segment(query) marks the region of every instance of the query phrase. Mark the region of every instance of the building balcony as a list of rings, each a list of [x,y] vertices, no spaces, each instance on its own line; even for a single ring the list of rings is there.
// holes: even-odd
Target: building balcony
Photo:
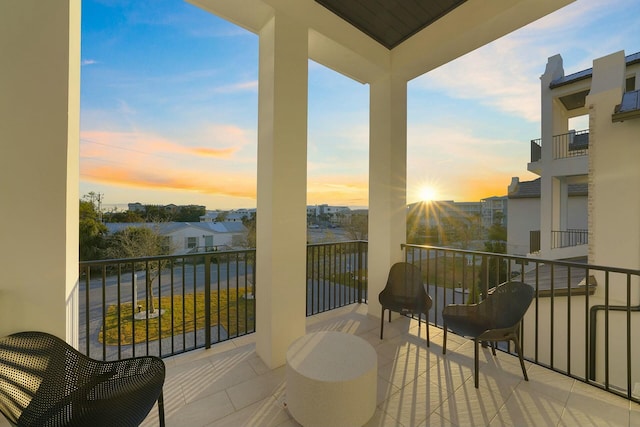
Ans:
[[[586,425],[635,425],[640,419],[640,374],[632,367],[640,350],[632,338],[640,326],[640,288],[640,271],[565,261],[553,261],[499,254],[404,244],[405,261],[419,265],[434,303],[420,330],[416,318],[398,317],[386,325],[384,341],[379,338],[380,318],[369,312],[368,279],[368,242],[355,241],[307,246],[306,332],[332,330],[356,334],[371,344],[378,355],[378,396],[376,413],[368,425]],[[269,368],[256,352],[255,292],[254,250],[129,260],[117,260],[80,263],[85,286],[80,292],[80,349],[96,358],[110,359],[147,354],[159,355],[165,360],[168,370],[165,386],[165,409],[169,425],[297,425],[286,410],[285,367]],[[471,298],[481,298],[496,284],[507,280],[521,280],[533,286],[537,294],[522,323],[521,336],[529,381],[524,381],[514,349],[502,344],[496,357],[487,349],[481,349],[479,390],[473,387],[473,342],[449,333],[447,355],[442,355],[442,310],[447,304],[471,302]],[[135,322],[143,339],[136,345],[127,344],[127,327],[106,319],[108,313],[125,313],[133,292],[143,306],[153,297],[158,298],[157,310],[166,310],[158,325],[171,325],[169,333],[150,339],[149,317]],[[190,329],[186,316],[198,298],[194,297],[190,304],[180,304],[178,300],[204,292],[204,324]],[[151,287],[141,285],[153,274],[154,263],[163,262],[164,273],[151,280]],[[106,343],[101,331],[116,329],[116,342]],[[134,264],[142,267],[139,286],[135,284]],[[145,425],[157,425],[157,414],[152,410]],[[430,329],[430,347],[426,342],[426,319]]]
[[[338,309],[307,317],[306,331],[340,331],[360,336],[373,346],[378,356],[377,405],[374,415],[366,426],[411,426],[444,425],[460,426],[503,425],[627,426],[640,424],[640,405],[527,361],[528,381],[524,381],[517,357],[502,351],[493,357],[489,348],[480,350],[480,387],[475,390],[473,379],[473,342],[453,335],[448,334],[447,355],[442,355],[442,330],[432,325],[430,331],[431,345],[427,348],[424,323],[419,336],[417,320],[401,317],[386,325],[384,340],[379,339],[379,320],[368,315],[365,304],[353,304]],[[254,334],[243,337],[184,354],[166,358],[167,376],[164,389],[165,413],[168,426],[188,425],[227,426],[299,426],[286,409],[287,395],[284,367],[269,370],[255,353]],[[157,426],[157,412],[152,410],[142,426]]]
[[[565,134],[554,135],[551,144],[551,161],[570,159],[576,159],[588,156],[589,150],[589,129],[577,131],[573,130]],[[540,174],[543,160],[543,143],[542,139],[531,140],[531,158],[528,167],[529,172]],[[586,170],[581,173],[586,173],[587,162],[584,160],[572,160],[572,163],[581,162],[577,165]]]

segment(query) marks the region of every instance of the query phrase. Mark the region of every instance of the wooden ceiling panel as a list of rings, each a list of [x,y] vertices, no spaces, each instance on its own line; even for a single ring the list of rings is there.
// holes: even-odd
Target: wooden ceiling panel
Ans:
[[[387,48],[391,49],[448,13],[467,0],[315,0],[315,1],[354,26]]]

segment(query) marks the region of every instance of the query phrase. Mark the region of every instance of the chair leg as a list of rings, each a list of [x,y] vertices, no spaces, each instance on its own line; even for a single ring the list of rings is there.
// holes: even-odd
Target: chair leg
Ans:
[[[380,338],[382,341],[383,337],[384,319],[384,307],[382,308],[381,317],[381,325]]]
[[[518,338],[516,334],[513,338],[513,339],[517,353],[519,358],[525,381],[528,381],[528,377],[525,366],[522,354],[522,349]]]
[[[479,343],[477,339],[474,339],[474,380],[475,388],[479,388],[479,372],[478,374],[479,368]]]
[[[158,403],[159,423],[160,427],[165,427],[164,406],[163,397],[163,393],[161,390],[157,403]]]
[[[429,313],[425,314],[425,325],[426,331],[427,347],[430,347],[430,342],[429,329],[428,314]]]
[[[490,343],[492,350],[493,357],[494,356],[496,356],[496,343],[495,341],[491,341]]]
[[[444,335],[443,338],[443,344],[442,353],[445,354],[446,354],[446,350],[447,334],[447,329],[446,324],[443,324]]]

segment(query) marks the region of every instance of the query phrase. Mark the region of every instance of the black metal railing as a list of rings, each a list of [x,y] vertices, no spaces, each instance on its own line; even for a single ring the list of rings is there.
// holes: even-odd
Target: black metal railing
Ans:
[[[531,140],[531,146],[530,144],[531,154],[531,160],[530,160],[532,163],[541,160],[542,154],[542,140],[540,139],[534,139],[536,140]]]
[[[306,312],[308,316],[358,302],[367,302],[367,274],[368,270],[367,257],[367,251],[368,245],[366,241],[350,241],[335,243],[309,244],[307,252],[307,303]]]
[[[480,300],[495,286],[508,280],[524,281],[534,287],[536,296],[524,319],[521,334],[525,358],[532,362],[639,403],[640,396],[633,392],[634,385],[640,381],[640,368],[635,362],[640,356],[640,347],[634,339],[640,332],[640,270],[598,266],[579,262],[557,261],[498,254],[413,245],[404,245],[406,261],[419,265],[422,271],[434,304],[429,313],[429,322],[437,326],[442,326],[441,312],[444,306],[452,303],[463,304]],[[513,352],[512,348],[503,343],[501,350]]]
[[[235,251],[219,251],[181,255],[80,262],[80,349],[86,354],[97,359],[112,360],[149,354],[166,357],[255,332],[255,249]],[[335,243],[307,245],[307,316],[358,302],[367,301],[367,241],[351,241]]]
[[[563,231],[551,231],[552,234],[551,239],[551,249],[559,248],[572,247],[580,245],[584,245],[588,244],[588,230],[576,229],[570,229]]]
[[[151,354],[163,357],[180,353],[250,333],[255,330],[255,302],[253,297],[255,280],[255,249],[170,256],[163,256],[80,262],[80,350],[90,356],[104,361]]]
[[[530,233],[530,238],[529,253],[538,253],[541,249],[541,234],[540,230],[531,230]]]
[[[558,159],[588,155],[589,143],[589,130],[582,130],[580,131],[573,131],[563,134],[553,136],[552,143],[552,153],[553,159]],[[542,139],[538,138],[530,141],[530,152],[531,162],[536,162],[542,159]]]
[[[572,131],[568,133],[553,136],[553,159],[557,159],[589,155],[588,154],[589,142],[589,130],[583,130],[579,131]]]

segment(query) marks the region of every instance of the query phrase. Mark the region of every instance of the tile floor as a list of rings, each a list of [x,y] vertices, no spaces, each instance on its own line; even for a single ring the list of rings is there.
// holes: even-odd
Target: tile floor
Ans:
[[[386,324],[384,341],[379,340],[379,320],[366,314],[367,305],[354,305],[307,318],[307,331],[332,330],[356,334],[373,345],[378,355],[378,387],[376,412],[366,426],[611,426],[629,427],[640,425],[640,405],[533,364],[526,363],[530,381],[524,381],[517,357],[501,352],[494,357],[488,348],[482,350],[480,364],[480,388],[475,390],[473,380],[473,342],[448,334],[447,355],[441,355],[442,331],[434,327],[430,328],[431,347],[425,345],[425,324],[418,335],[418,323],[402,317]],[[199,350],[166,359],[167,375],[164,390],[166,423],[168,427],[227,426],[299,426],[286,409],[285,366],[269,370],[255,353],[254,334],[215,345],[209,350]],[[157,411],[154,407],[142,426],[157,426]]]

